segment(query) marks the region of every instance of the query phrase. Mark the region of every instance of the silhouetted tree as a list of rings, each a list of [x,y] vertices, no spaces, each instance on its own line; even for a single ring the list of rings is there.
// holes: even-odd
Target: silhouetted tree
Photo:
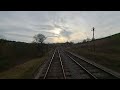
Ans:
[[[34,42],[39,43],[43,43],[46,38],[43,34],[38,34],[33,37],[34,38]]]
[[[91,41],[91,39],[89,38],[87,38],[86,41]]]
[[[81,42],[86,43],[88,41],[85,39]]]
[[[34,42],[39,44],[38,45],[37,47],[38,49],[42,54],[43,56],[44,51],[44,47],[43,43],[46,38],[43,34],[38,34],[33,37],[34,38]]]

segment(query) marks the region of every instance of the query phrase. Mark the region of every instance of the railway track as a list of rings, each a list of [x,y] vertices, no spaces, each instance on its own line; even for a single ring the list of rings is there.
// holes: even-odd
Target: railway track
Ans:
[[[58,49],[56,49],[53,54],[51,59],[43,73],[44,74],[43,77],[39,78],[42,79],[66,79],[66,77],[63,64],[60,54]]]
[[[66,55],[77,65],[83,70],[84,70],[84,75],[86,73],[89,77],[91,79],[119,79],[119,77],[118,77],[107,71],[106,71],[103,69],[92,64],[91,63],[80,58],[75,55],[74,55],[71,53],[67,51],[66,50]]]
[[[118,75],[118,76],[100,67],[95,65],[95,64],[92,63],[87,60],[85,60],[81,58],[75,54],[68,51],[65,51],[61,49],[63,48],[59,48],[55,49],[52,56],[50,60],[45,63],[45,67],[42,68],[40,72],[37,76],[36,79],[119,79],[120,77],[119,77],[120,75]]]

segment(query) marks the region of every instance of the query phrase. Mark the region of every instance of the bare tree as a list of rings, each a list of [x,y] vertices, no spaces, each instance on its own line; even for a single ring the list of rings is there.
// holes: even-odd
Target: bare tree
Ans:
[[[33,37],[34,38],[34,42],[39,43],[41,43],[42,44],[46,38],[43,34],[38,34]]]
[[[43,34],[38,34],[33,37],[34,38],[34,42],[39,44],[37,44],[37,47],[39,51],[38,55],[41,56],[42,55],[43,57],[44,53],[44,47],[43,43],[46,38]]]

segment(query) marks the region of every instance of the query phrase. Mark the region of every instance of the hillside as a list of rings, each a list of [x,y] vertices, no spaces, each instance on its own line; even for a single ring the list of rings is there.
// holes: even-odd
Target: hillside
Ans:
[[[0,72],[11,68],[19,64],[25,63],[26,62],[34,58],[39,58],[43,56],[50,50],[51,50],[52,45],[45,44],[43,45],[35,43],[29,43],[19,42],[6,40],[0,39]]]
[[[80,55],[92,60],[95,61],[95,62],[105,66],[114,70],[120,72],[120,33],[118,33],[104,38],[98,39],[97,38],[94,42],[95,42],[95,53],[94,50],[94,44],[93,41],[91,41],[84,43],[79,43],[72,46],[67,50],[69,50]]]

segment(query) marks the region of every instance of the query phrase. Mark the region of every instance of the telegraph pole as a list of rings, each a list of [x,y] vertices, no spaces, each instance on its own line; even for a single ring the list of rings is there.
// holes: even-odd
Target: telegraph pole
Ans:
[[[95,40],[94,33],[95,29],[94,26],[92,30],[93,32],[93,40],[92,38],[93,44],[93,48],[94,54],[95,56]],[[94,58],[95,58],[95,57],[94,56]]]
[[[94,26],[92,30],[93,32],[93,41],[95,38],[94,37],[94,33],[95,29]]]

